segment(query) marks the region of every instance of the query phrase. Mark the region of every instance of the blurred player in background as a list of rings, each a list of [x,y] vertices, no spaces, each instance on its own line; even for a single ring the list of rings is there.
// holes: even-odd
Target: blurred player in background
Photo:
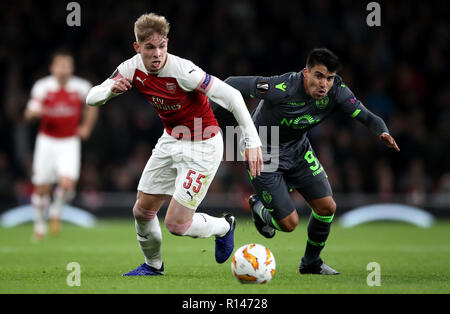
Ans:
[[[258,177],[249,176],[256,194],[248,198],[256,228],[265,238],[272,238],[277,230],[287,232],[293,231],[298,223],[298,215],[289,192],[293,187],[304,197],[312,210],[307,230],[308,236],[305,253],[300,263],[299,270],[301,274],[339,274],[320,259],[320,253],[326,243],[336,208],[332,195],[332,190],[325,171],[314,153],[306,134],[308,130],[316,126],[334,112],[339,111],[361,122],[387,146],[399,150],[398,146],[388,130],[383,120],[371,112],[360,102],[343,82],[341,77],[336,74],[340,67],[339,59],[329,49],[319,48],[311,51],[307,59],[306,67],[298,73],[287,73],[279,76],[267,77],[254,76],[238,77],[230,77],[225,81],[246,96],[262,99],[252,115],[255,125],[268,127],[267,140],[263,140],[263,157],[266,170]],[[271,142],[271,127],[277,127],[279,132],[278,143]],[[224,115],[219,108],[214,110],[217,115]],[[274,155],[275,150],[280,155]]]
[[[52,74],[37,81],[32,88],[31,97],[27,104],[24,116],[26,121],[40,119],[40,125],[35,145],[32,169],[32,182],[34,186],[31,201],[35,213],[34,226],[34,236],[36,240],[42,240],[46,234],[47,228],[46,218],[48,213],[50,220],[50,232],[58,235],[60,231],[60,219],[62,207],[73,199],[75,195],[76,184],[79,177],[81,154],[81,141],[89,137],[97,118],[98,109],[86,106],[84,100],[92,85],[87,80],[74,76],[74,61],[72,55],[67,51],[60,50],[54,53],[49,69]],[[83,116],[81,125],[79,119]],[[55,183],[57,188],[52,190]]]
[[[242,96],[239,92],[215,77],[205,72],[190,61],[168,53],[168,42],[169,24],[164,17],[152,13],[142,15],[135,23],[134,27],[136,40],[134,44],[136,55],[120,64],[111,77],[91,90],[87,98],[87,103],[94,106],[101,105],[110,99],[129,90],[133,86],[141,92],[161,117],[164,127],[164,131],[153,151],[141,176],[138,187],[137,200],[133,209],[138,242],[145,257],[145,263],[124,275],[129,276],[164,275],[164,266],[160,249],[162,241],[161,230],[157,213],[166,200],[170,201],[164,221],[166,227],[174,235],[202,238],[215,236],[215,258],[218,263],[224,263],[232,253],[234,246],[235,217],[228,214],[219,218],[202,213],[196,213],[197,208],[205,196],[222,159],[223,149],[223,140],[216,120],[207,97],[212,99],[232,113],[242,127],[245,140],[245,155],[252,175],[258,176],[262,167],[261,143]]]

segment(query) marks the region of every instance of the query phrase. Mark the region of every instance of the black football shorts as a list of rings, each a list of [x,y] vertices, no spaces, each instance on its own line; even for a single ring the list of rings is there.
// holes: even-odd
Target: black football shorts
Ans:
[[[315,156],[314,152],[308,141],[305,147],[294,166],[289,169],[278,168],[275,172],[261,172],[260,176],[253,177],[250,175],[251,185],[266,209],[273,210],[272,215],[277,222],[291,214],[296,208],[289,194],[294,188],[308,201],[332,195],[332,190],[325,171],[319,161]],[[248,163],[244,162],[248,171],[249,170]]]

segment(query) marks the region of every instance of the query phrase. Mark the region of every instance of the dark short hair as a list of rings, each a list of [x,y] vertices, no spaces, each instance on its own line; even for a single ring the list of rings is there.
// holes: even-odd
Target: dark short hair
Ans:
[[[73,56],[70,50],[64,47],[61,47],[54,51],[50,57],[50,63],[54,61],[54,59],[58,56],[69,56],[73,58]]]
[[[330,72],[338,72],[341,68],[341,64],[338,57],[330,50],[326,48],[313,48],[307,56],[306,65],[309,69],[317,65],[325,65]]]

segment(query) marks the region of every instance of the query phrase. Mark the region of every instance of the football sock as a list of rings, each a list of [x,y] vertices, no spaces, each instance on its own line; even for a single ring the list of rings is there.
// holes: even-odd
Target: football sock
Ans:
[[[44,195],[32,194],[31,197],[31,203],[33,208],[34,216],[34,232],[42,235],[46,233],[46,219],[45,215],[49,205],[50,205],[50,196],[48,195]]]
[[[331,225],[334,215],[330,216],[320,216],[313,211],[312,212],[309,221],[307,229],[308,237],[304,258],[305,264],[309,264],[319,259],[320,254],[326,243],[328,236],[330,232]]]
[[[185,236],[189,236],[195,238],[205,238],[213,236],[217,236],[220,237],[225,235],[230,229],[230,225],[227,220],[223,217],[213,217],[207,214],[203,213],[195,213],[193,216],[192,223],[189,227],[183,234]]]
[[[253,206],[252,210],[262,219],[264,223],[271,227],[281,231],[281,229],[280,228],[271,214],[271,209],[266,209],[261,201],[257,201]]]
[[[53,201],[49,209],[49,217],[52,218],[59,218],[60,216],[61,211],[62,207],[71,201],[75,196],[75,191],[73,190],[67,190],[60,187],[57,187],[54,192]]]
[[[135,218],[135,224],[137,235],[137,239],[140,247],[145,257],[146,264],[160,270],[162,264],[161,245],[162,241],[162,237],[160,225],[159,220],[156,215],[153,219],[149,220],[139,220]]]

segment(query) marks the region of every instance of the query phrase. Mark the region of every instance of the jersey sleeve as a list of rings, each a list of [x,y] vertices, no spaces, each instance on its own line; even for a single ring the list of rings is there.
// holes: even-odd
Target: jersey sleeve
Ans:
[[[46,93],[45,85],[43,81],[39,79],[33,86],[31,90],[30,97],[30,98],[27,104],[27,110],[34,111],[40,111],[42,108],[42,101],[44,100]]]
[[[88,94],[92,87],[92,85],[89,81],[85,80],[82,80],[80,85],[80,89],[81,97],[84,101],[85,100]]]
[[[291,90],[296,88],[295,82],[292,77],[292,73],[287,73],[282,75],[269,77],[259,76],[249,76],[229,77],[224,81],[238,90],[244,95],[253,98],[265,99],[276,103],[289,95]]]
[[[251,148],[258,147],[262,145],[257,131],[240,92],[228,84],[217,78],[211,84],[211,86],[207,94],[207,97],[227,110],[232,113],[241,128],[243,132],[243,138],[246,148]]]
[[[124,77],[124,78],[133,79],[134,73],[136,69],[136,58],[131,58],[121,63],[112,74],[109,78],[110,79],[115,79],[119,78]]]
[[[362,103],[357,99],[353,93],[345,84],[341,83],[337,88],[336,97],[336,102],[338,106],[339,110],[341,110],[345,114],[354,118],[358,116],[362,109]]]
[[[132,58],[125,61],[120,64],[108,78],[99,85],[92,87],[89,91],[86,97],[86,104],[93,106],[97,106],[105,104],[109,100],[119,95],[121,95],[111,91],[111,87],[114,85],[114,81],[120,78],[127,78],[132,80],[137,66],[136,65],[137,60],[136,56]]]
[[[345,84],[341,83],[338,88],[336,99],[338,105],[340,109],[346,114],[357,120],[363,124],[372,131],[372,133],[378,136],[383,133],[389,133],[388,129],[384,121],[378,116],[374,114],[363,105],[354,95],[351,91]]]
[[[215,77],[209,74],[204,71],[199,67],[190,61],[184,59],[183,62],[179,63],[179,67],[180,77],[177,78],[178,83],[183,90],[187,92],[193,91],[197,91],[204,94],[207,94],[213,84]]]

